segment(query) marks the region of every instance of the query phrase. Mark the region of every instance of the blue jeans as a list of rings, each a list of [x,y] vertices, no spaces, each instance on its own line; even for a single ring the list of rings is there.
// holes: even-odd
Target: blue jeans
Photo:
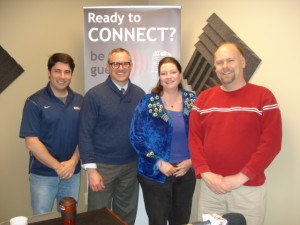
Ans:
[[[31,204],[33,215],[43,214],[41,213],[51,212],[53,207],[54,202],[55,198],[57,202],[57,211],[60,211],[59,202],[61,198],[66,197],[73,197],[77,202],[79,193],[80,181],[80,173],[73,175],[70,179],[66,180],[62,180],[57,177],[43,176],[30,173],[29,182],[30,180]]]
[[[163,184],[157,182],[146,178],[141,175],[138,175],[138,180],[142,188],[144,199],[145,207],[148,217],[149,221],[149,225],[167,225],[167,220],[169,223],[169,225],[177,225],[188,224],[191,212],[192,200],[196,182],[194,171],[191,168],[184,176],[180,177],[175,177],[173,176],[167,177],[166,182]]]

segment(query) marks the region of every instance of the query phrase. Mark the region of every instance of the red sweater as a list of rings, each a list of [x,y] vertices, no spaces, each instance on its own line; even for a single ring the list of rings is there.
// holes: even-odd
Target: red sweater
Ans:
[[[280,150],[281,146],[282,133],[281,116],[275,97],[269,90],[263,87],[247,83],[245,86],[238,90],[230,92],[223,91],[219,86],[214,87],[203,92],[199,95],[190,114],[189,146],[191,155],[192,162],[197,178],[201,178],[201,173],[210,171],[225,176],[232,175],[241,172],[251,179],[244,185],[251,186],[258,186],[263,184],[265,180],[265,176],[264,171],[269,165]]]

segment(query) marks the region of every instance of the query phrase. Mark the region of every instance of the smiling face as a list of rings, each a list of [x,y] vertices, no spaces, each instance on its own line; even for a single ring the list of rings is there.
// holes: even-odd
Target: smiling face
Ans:
[[[55,96],[59,97],[63,97],[67,95],[67,87],[70,85],[72,76],[72,71],[69,65],[64,63],[58,62],[54,64],[54,65],[48,73],[50,84],[50,86]]]
[[[246,82],[244,78],[243,71],[245,67],[246,63],[244,58],[241,53],[234,44],[228,44],[230,43],[222,45],[217,51],[216,50],[214,64],[216,73],[221,82],[223,87],[228,90],[234,90],[238,89],[243,86]]]
[[[131,71],[132,66],[131,65],[131,59],[127,52],[116,52],[111,54],[108,65],[107,63],[107,68],[111,77],[112,80],[121,86],[123,86],[128,82]],[[130,62],[129,66],[128,63],[128,62]]]
[[[160,83],[162,86],[164,90],[178,90],[179,84],[181,83],[182,77],[182,73],[180,73],[178,69],[174,63],[165,63],[161,65],[159,73],[159,77]]]

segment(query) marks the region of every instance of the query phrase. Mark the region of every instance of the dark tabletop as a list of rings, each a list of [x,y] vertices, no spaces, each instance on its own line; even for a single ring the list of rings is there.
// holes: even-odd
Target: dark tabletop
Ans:
[[[76,217],[76,225],[126,225],[128,224],[123,221],[116,215],[112,212],[106,208],[102,208],[102,209],[86,212],[77,214]],[[30,225],[62,225],[62,221],[61,217],[59,218],[51,219],[43,221],[31,223],[28,224]]]

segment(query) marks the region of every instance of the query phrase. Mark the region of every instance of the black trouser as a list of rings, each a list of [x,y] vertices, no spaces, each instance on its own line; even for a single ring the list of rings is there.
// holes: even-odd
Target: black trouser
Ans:
[[[191,168],[184,176],[175,178],[177,177],[172,176],[167,178],[165,183],[163,184],[150,180],[138,174],[138,179],[142,188],[146,211],[149,219],[149,225],[167,225],[167,221],[169,221],[169,225],[180,225],[188,223],[190,216],[191,212],[192,200],[193,195],[196,181],[194,172]]]

